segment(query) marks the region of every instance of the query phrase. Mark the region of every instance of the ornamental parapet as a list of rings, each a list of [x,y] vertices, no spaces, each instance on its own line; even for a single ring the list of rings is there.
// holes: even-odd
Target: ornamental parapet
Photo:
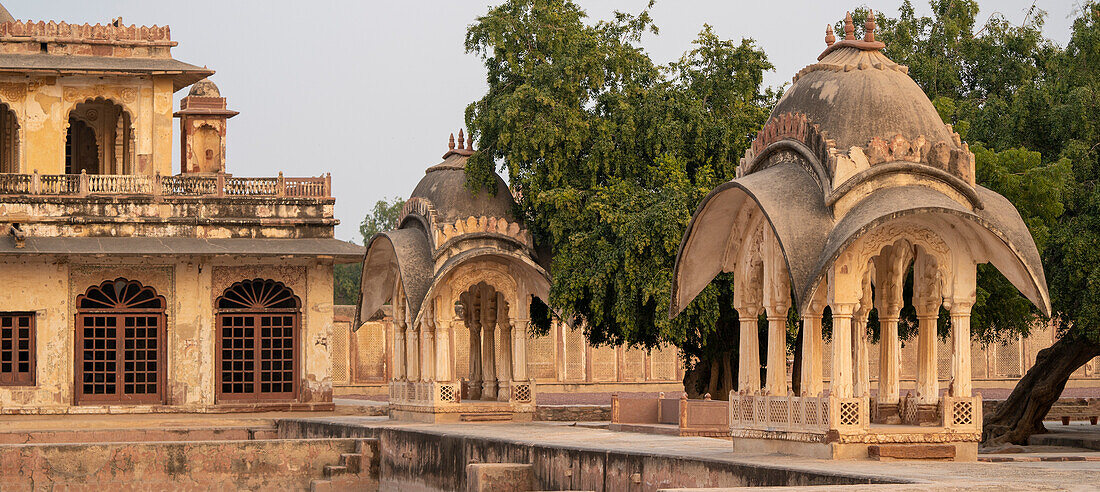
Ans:
[[[318,177],[283,177],[282,172],[276,177],[236,177],[227,174],[162,176],[136,175],[68,174],[24,174],[0,173],[0,196],[13,195],[82,196],[97,195],[123,195],[241,197],[331,198],[331,174]]]
[[[178,44],[171,39],[169,26],[123,26],[120,19],[108,24],[71,24],[66,22],[24,21],[0,23],[0,53],[33,54],[45,53],[57,55],[91,55],[96,56],[168,58],[170,48]]]
[[[334,216],[335,199],[331,195],[331,180],[329,175],[307,178],[243,178],[224,174],[163,176],[66,174],[62,175],[0,174],[0,227],[7,223],[18,224],[29,237],[186,237],[209,238],[331,238],[338,223]]]

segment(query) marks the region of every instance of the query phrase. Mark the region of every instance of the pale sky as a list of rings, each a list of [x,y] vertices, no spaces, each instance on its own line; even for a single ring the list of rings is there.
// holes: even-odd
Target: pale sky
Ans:
[[[239,176],[314,176],[331,171],[336,202],[337,238],[359,242],[358,224],[377,199],[409,195],[426,168],[440,162],[449,134],[462,127],[465,107],[486,92],[485,73],[478,57],[464,52],[465,28],[499,1],[473,0],[368,1],[202,0],[0,0],[17,20],[105,23],[120,15],[126,25],[170,25],[176,59],[218,71],[213,79],[231,108],[242,113],[228,122],[226,171]],[[824,47],[824,26],[844,17],[844,12],[863,4],[894,16],[902,0],[836,1],[658,0],[652,14],[662,33],[644,38],[643,45],[659,64],[675,59],[687,50],[704,23],[710,23],[721,38],[751,37],[765,50],[776,69],[766,75],[765,84],[779,86],[805,65],[812,63]],[[1018,25],[1032,4],[1048,12],[1044,34],[1062,46],[1067,42],[1079,0],[981,0],[980,24],[996,11]],[[607,19],[613,10],[638,12],[647,0],[578,0],[592,19]],[[929,13],[926,0],[914,0],[918,13]],[[172,139],[178,156],[178,134]]]

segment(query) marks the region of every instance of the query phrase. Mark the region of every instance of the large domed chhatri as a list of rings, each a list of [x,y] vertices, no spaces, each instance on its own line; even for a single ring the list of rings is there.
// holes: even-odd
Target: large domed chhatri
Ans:
[[[394,352],[390,399],[397,417],[421,421],[446,421],[477,413],[506,414],[517,420],[530,420],[534,409],[534,385],[527,373],[526,347],[532,297],[547,298],[550,275],[536,262],[532,236],[512,217],[513,199],[504,181],[495,175],[495,194],[484,188],[473,194],[466,186],[465,162],[475,152],[460,130],[457,145],[453,134],[442,162],[427,169],[399,215],[397,229],[378,234],[368,241],[361,281],[359,320],[369,320],[387,304],[393,307]],[[458,336],[467,336],[469,348],[451,346]],[[459,366],[469,368],[467,373],[457,374]],[[455,359],[467,357],[460,365]]]
[[[874,13],[868,16],[862,39],[857,39],[850,13],[846,18],[842,40],[837,41],[830,26],[826,31],[826,48],[817,61],[800,71],[741,160],[736,179],[717,187],[699,205],[682,240],[675,267],[670,315],[675,316],[720,272],[734,272],[734,303],[741,320],[738,392],[732,396],[734,446],[775,446],[772,431],[789,431],[785,438],[802,442],[807,453],[831,457],[865,455],[868,442],[917,442],[932,438],[869,430],[870,421],[943,427],[942,441],[955,444],[957,458],[973,460],[981,432],[981,400],[970,393],[970,311],[976,297],[976,264],[991,263],[1044,313],[1050,313],[1050,301],[1037,248],[1018,212],[1004,197],[975,183],[974,156],[949,125],[943,123],[928,97],[908,75],[908,70],[882,54],[884,44],[875,40]],[[915,399],[900,398],[898,323],[907,276],[913,275],[913,299],[919,321],[919,366]],[[787,398],[785,335],[787,312],[793,306],[803,319],[801,398]],[[941,306],[950,311],[954,356],[948,395],[940,397],[936,363],[936,320]],[[871,403],[866,321],[871,308],[877,308],[881,328],[879,392]],[[823,396],[821,317],[826,306],[832,311],[831,370],[828,397]],[[769,319],[768,369],[763,386],[760,380],[756,318],[762,313]],[[784,406],[784,412],[753,413],[761,397]]]

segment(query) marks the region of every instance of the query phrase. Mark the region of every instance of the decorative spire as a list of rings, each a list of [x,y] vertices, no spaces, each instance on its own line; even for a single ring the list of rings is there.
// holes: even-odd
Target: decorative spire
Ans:
[[[845,40],[855,40],[853,18],[852,20],[851,12],[847,12],[845,20],[844,30],[845,32]]]
[[[873,10],[869,9],[867,18],[865,22],[865,28],[864,41],[869,42],[875,42],[875,37],[874,32],[876,28],[875,18]]]
[[[448,143],[449,150],[454,150],[455,148],[455,138],[453,133],[450,134],[449,145]]]
[[[464,149],[464,140],[465,142],[464,134],[462,129],[459,130],[458,139],[458,149]]]
[[[466,148],[469,150],[473,150],[472,139],[472,134],[468,134],[467,137],[467,144]]]
[[[827,25],[826,32],[825,40],[827,47],[831,46],[835,43],[836,39],[834,34],[832,25]]]

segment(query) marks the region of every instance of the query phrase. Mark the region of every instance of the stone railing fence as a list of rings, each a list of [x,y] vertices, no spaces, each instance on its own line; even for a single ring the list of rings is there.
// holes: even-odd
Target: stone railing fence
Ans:
[[[65,196],[114,195],[186,196],[329,198],[331,194],[331,174],[318,177],[286,178],[280,173],[278,177],[243,178],[224,174],[163,176],[159,175],[110,175],[82,174],[24,174],[0,173],[0,195],[42,195]]]
[[[745,429],[794,432],[825,433],[831,430],[867,430],[870,424],[869,400],[864,398],[808,397],[756,395],[744,395],[731,391],[729,403],[729,421],[731,429]]]
[[[982,407],[983,403],[981,393],[968,397],[958,397],[946,395],[941,398],[943,422],[944,427],[960,431],[981,432],[983,421]]]

